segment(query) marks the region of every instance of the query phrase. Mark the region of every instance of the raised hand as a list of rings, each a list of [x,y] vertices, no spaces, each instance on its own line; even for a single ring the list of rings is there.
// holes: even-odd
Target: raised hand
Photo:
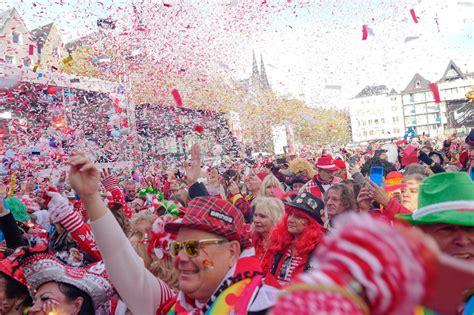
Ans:
[[[102,184],[108,192],[114,189],[118,186],[118,182],[119,182],[118,178],[112,174],[111,170],[108,167],[107,169],[103,169],[100,173],[101,181]]]
[[[73,207],[66,198],[63,197],[60,193],[54,192],[47,192],[46,194],[52,199],[48,203],[48,210],[51,222],[54,223],[59,223],[73,211]]]
[[[368,178],[366,178],[366,182],[368,183],[367,187],[368,191],[368,195],[374,200],[386,207],[389,203],[390,202],[390,198],[386,191],[381,187],[377,185]]]
[[[368,189],[366,187],[362,187],[357,197],[357,203],[359,210],[366,211],[371,210],[373,199],[370,197]]]
[[[185,163],[185,170],[186,172],[188,186],[196,182],[199,177],[201,173],[201,154],[199,146],[196,144],[192,146],[191,151],[191,161]]]
[[[69,180],[70,184],[74,190],[78,193],[81,199],[86,199],[98,195],[99,183],[100,176],[99,171],[95,165],[86,157],[84,153],[80,152],[71,156],[70,161]]]

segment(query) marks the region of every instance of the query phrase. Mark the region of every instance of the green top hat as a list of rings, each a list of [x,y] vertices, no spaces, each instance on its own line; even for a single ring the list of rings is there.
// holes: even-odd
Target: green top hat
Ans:
[[[418,209],[412,214],[401,214],[396,216],[398,219],[407,221],[413,225],[430,224],[436,224],[441,223],[466,226],[474,226],[474,183],[466,173],[462,172],[448,172],[438,174],[427,178],[420,184],[418,202]]]

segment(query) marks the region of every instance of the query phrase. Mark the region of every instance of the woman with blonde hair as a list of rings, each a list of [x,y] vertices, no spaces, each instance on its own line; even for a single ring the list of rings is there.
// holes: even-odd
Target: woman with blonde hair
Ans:
[[[284,190],[284,188],[280,181],[272,174],[268,174],[263,180],[258,193],[259,196],[274,197],[275,197],[274,190],[275,188],[280,189],[282,193]]]
[[[285,212],[284,205],[282,201],[276,198],[260,196],[253,201],[252,205],[255,209],[252,226],[252,242],[256,252],[255,257],[261,262],[266,252],[271,231],[281,220]]]
[[[135,231],[130,239],[133,247],[137,253],[142,259],[145,266],[153,275],[167,283],[172,288],[176,290],[178,289],[178,277],[173,267],[171,257],[169,251],[169,242],[174,238],[171,234],[164,232],[164,226],[166,223],[174,220],[172,216],[168,214],[160,217],[154,216],[154,220],[152,220],[146,232],[140,231],[140,228]],[[147,215],[145,216],[133,218],[138,222],[152,218],[153,217]]]

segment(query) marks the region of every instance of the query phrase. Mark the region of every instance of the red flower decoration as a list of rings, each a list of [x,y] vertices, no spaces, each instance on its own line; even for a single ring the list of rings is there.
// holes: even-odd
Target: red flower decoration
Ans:
[[[201,126],[197,125],[196,127],[195,125],[194,131],[200,133],[202,133],[204,130],[205,129]]]

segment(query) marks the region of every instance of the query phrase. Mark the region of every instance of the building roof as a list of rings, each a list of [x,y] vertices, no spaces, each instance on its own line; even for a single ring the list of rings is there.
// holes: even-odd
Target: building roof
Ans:
[[[467,77],[453,61],[451,59],[442,77],[439,81],[440,82],[444,82],[459,79],[464,79]]]
[[[390,96],[394,95],[398,95],[398,93],[393,87],[390,92],[387,94]]]
[[[13,8],[0,12],[0,31],[2,31],[8,21],[15,15],[17,15],[21,20],[21,17],[15,8]]]
[[[69,42],[65,44],[65,48],[70,52],[71,52],[77,49],[78,47],[86,45],[92,45],[98,42],[106,37],[106,35],[102,32],[96,32],[92,33],[77,39]]]
[[[416,73],[407,86],[402,92],[403,93],[413,92],[418,91],[429,89],[429,87],[430,81],[429,81],[424,78],[418,73]]]
[[[32,30],[31,33],[34,42],[36,42],[38,46],[43,46],[53,26],[53,23],[49,23],[49,24],[42,26]]]
[[[384,85],[381,85],[377,86],[367,86],[360,92],[355,96],[355,98],[359,98],[364,97],[379,95],[387,94],[389,92],[388,88]]]
[[[3,28],[6,23],[11,17],[13,14],[14,8],[13,8],[11,9],[10,9],[0,12],[0,28]]]

